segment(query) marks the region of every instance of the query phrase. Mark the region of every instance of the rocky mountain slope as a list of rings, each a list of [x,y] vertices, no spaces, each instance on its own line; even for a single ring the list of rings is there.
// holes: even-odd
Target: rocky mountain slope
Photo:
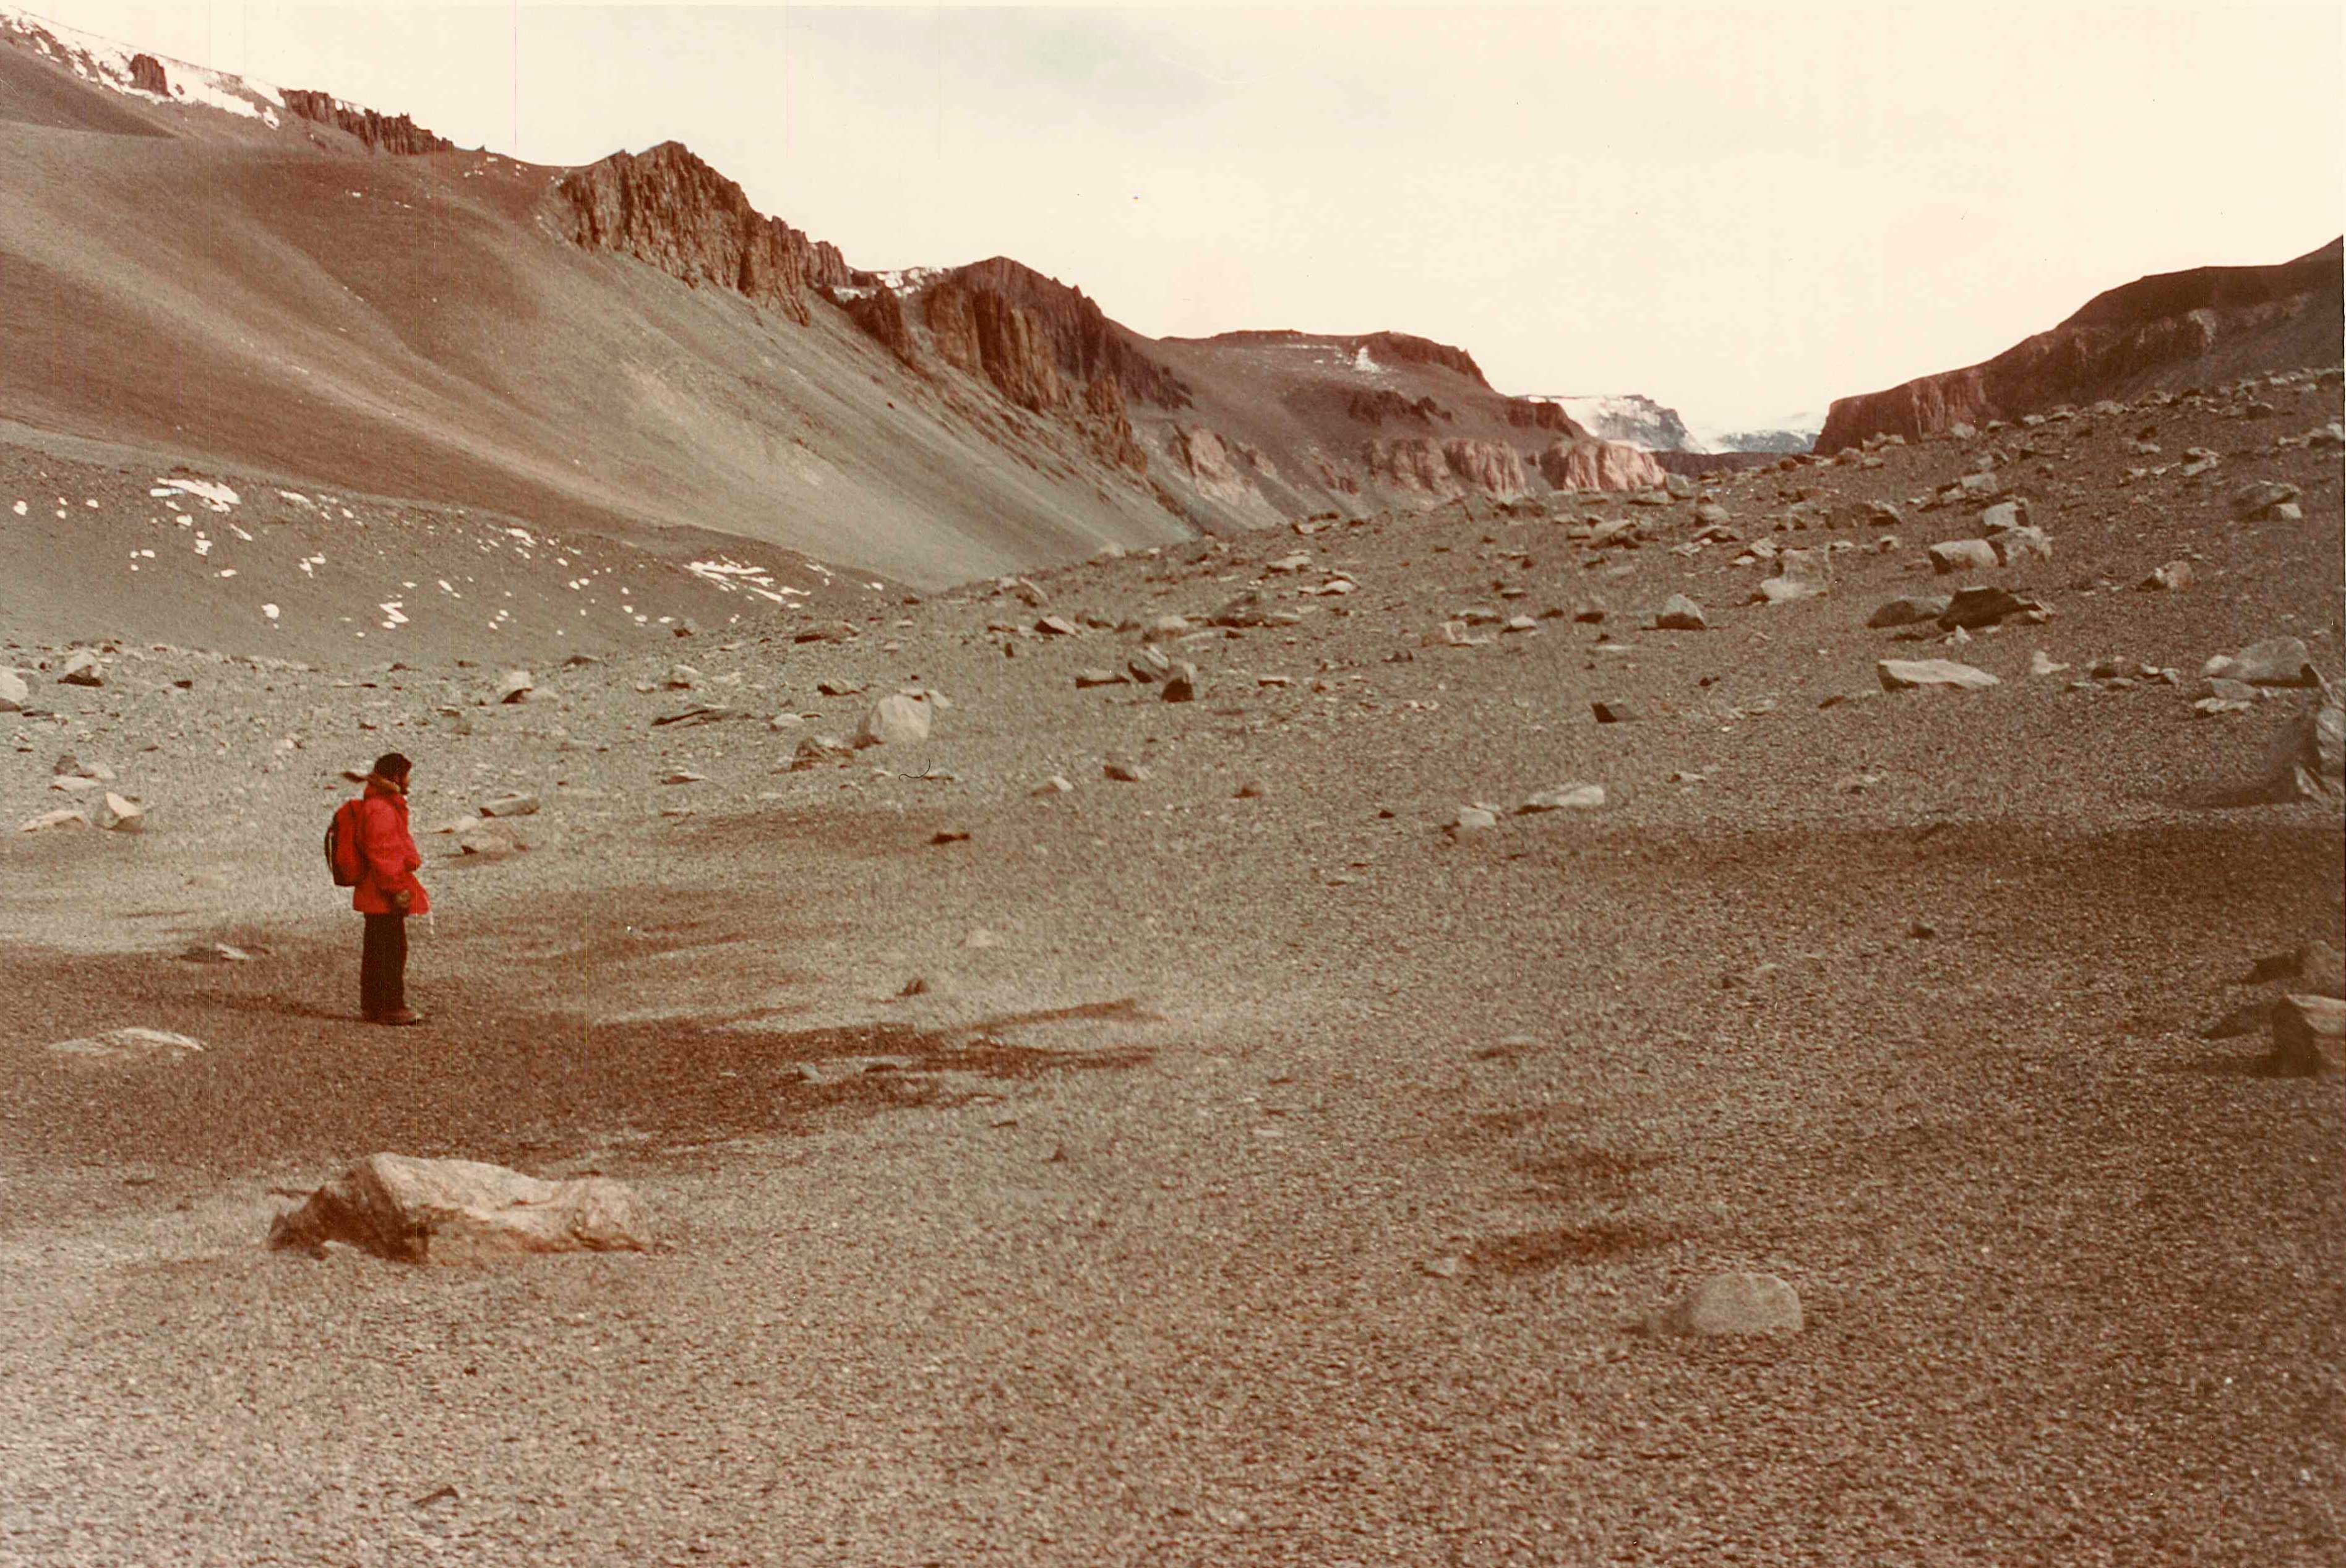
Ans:
[[[319,490],[494,513],[526,527],[652,547],[665,530],[703,530],[923,585],[1301,515],[1657,482],[1651,464],[1489,389],[1465,353],[1394,334],[1303,341],[1266,357],[1258,345],[1154,343],[1116,323],[1081,292],[1008,260],[885,276],[854,270],[838,248],[755,209],[739,187],[676,142],[562,170],[457,148],[406,117],[211,72],[0,12],[0,420],[27,462],[93,454],[124,474],[183,465],[302,494]],[[17,585],[27,598],[67,604],[81,585],[65,576]]]
[[[239,477],[84,467],[0,475],[0,539],[145,530],[156,561],[227,563],[221,606],[291,552],[328,556],[303,623],[403,572],[410,623],[288,663],[40,636],[0,655],[0,1557],[32,1563],[2331,1563],[2346,1532],[2345,1322],[2332,1308],[2346,1215],[2346,1074],[2294,1076],[2271,1054],[2285,997],[2336,988],[2346,871],[2334,753],[2305,741],[2346,663],[2340,375],[2332,370],[2162,393],[1732,474],[1684,494],[1485,497],[1178,541],[935,594],[838,601],[821,641],[798,609],[497,530],[524,523],[300,491],[329,521]],[[379,1150],[624,1180],[651,1216],[653,1252],[422,1267],[264,1250],[273,1217]],[[435,908],[410,965],[422,1030],[356,1021],[354,919],[318,862],[317,836],[352,768],[394,746],[419,759],[414,809]],[[1683,1334],[1659,1307],[1742,1270],[1780,1278],[1801,1308],[1797,1330]],[[572,663],[560,622],[614,627],[631,602],[702,624]],[[526,689],[450,630],[506,606]],[[131,1026],[201,1046],[146,1062],[57,1050]],[[142,832],[104,829],[109,793],[145,809]]]
[[[2336,358],[2341,336],[2341,294],[2346,294],[2345,241],[2337,240],[2285,264],[2259,267],[2214,267],[2147,277],[2097,296],[2064,322],[1978,365],[1918,379],[1887,391],[1839,399],[1832,405],[1814,449],[1831,453],[1883,433],[1914,436],[2106,398],[2127,398],[2147,389],[2174,390]]]

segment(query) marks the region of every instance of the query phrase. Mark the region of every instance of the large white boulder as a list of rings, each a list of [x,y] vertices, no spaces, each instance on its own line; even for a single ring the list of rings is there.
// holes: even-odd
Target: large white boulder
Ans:
[[[301,1207],[280,1215],[270,1227],[269,1247],[320,1253],[328,1242],[341,1242],[393,1260],[420,1263],[527,1253],[645,1249],[651,1244],[648,1218],[631,1188],[605,1177],[546,1181],[492,1164],[461,1159],[427,1159],[379,1152],[315,1191]]]

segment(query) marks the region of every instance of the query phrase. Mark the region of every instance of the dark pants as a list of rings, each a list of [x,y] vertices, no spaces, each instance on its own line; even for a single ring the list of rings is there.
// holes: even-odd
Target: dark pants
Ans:
[[[405,1009],[403,973],[407,956],[406,915],[393,914],[365,914],[361,979],[362,1012],[371,1020]]]

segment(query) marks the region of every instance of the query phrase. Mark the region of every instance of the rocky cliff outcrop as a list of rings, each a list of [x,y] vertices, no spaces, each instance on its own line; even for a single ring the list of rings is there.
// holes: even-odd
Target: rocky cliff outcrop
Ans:
[[[1494,440],[1458,439],[1445,443],[1442,453],[1453,474],[1467,486],[1503,500],[1518,496],[1528,491],[1527,474],[1519,453],[1512,445]]]
[[[1097,305],[1083,293],[1008,259],[998,257],[954,270],[947,279],[973,301],[973,319],[978,321],[976,302],[991,298],[1025,313],[1027,332],[1055,370],[1067,381],[1085,385],[1105,374],[1116,378],[1129,399],[1172,410],[1188,407],[1192,400],[1179,378],[1143,352],[1133,335],[1106,317]]]
[[[167,73],[160,61],[149,54],[138,53],[133,55],[128,64],[131,86],[137,90],[168,97],[169,88]]]
[[[1389,389],[1357,390],[1347,394],[1346,412],[1351,419],[1379,428],[1388,419],[1415,423],[1430,427],[1435,419],[1450,419],[1450,413],[1428,395],[1413,401]]]
[[[1540,453],[1537,467],[1551,487],[1560,490],[1637,490],[1658,487],[1666,483],[1664,472],[1650,453],[1624,443],[1594,441],[1560,439]]]
[[[882,287],[848,300],[844,307],[851,320],[906,365],[917,368],[920,359],[900,297],[891,289]]]
[[[1087,386],[1084,399],[1085,427],[1096,452],[1107,463],[1139,473],[1148,471],[1148,458],[1130,423],[1127,401],[1120,382],[1114,376],[1101,375]]]
[[[343,102],[324,92],[288,88],[281,94],[286,109],[296,117],[342,130],[376,153],[409,156],[455,150],[454,143],[416,125],[408,115],[389,116]],[[148,58],[141,56],[132,62],[135,75],[138,59]],[[161,76],[161,66],[156,65],[156,76]]]
[[[1444,368],[1487,390],[1488,383],[1474,359],[1464,350],[1408,334],[1382,331],[1368,335],[1361,343],[1374,361],[1386,363],[1398,362],[1425,363]]]
[[[571,239],[581,247],[627,255],[696,286],[707,284],[730,290],[805,325],[811,319],[805,297],[810,288],[847,286],[851,274],[839,250],[753,209],[738,184],[723,177],[679,143],[671,140],[635,156],[623,152],[565,175],[555,189]]]
[[[1445,497],[1471,488],[1502,499],[1520,495],[1528,489],[1528,477],[1518,452],[1504,442],[1461,438],[1444,443],[1422,436],[1368,443],[1362,455],[1370,480],[1413,494]]]
[[[1879,433],[1918,439],[1958,423],[2013,418],[2057,404],[2129,397],[2155,388],[2218,381],[2268,370],[2337,362],[2341,324],[2341,243],[2335,240],[2320,249],[2279,266],[2212,268],[2148,277],[2101,294],[2066,321],[1976,366],[1922,378],[1888,390],[1835,401],[1814,446],[1819,453],[1837,452]]]
[[[1568,438],[1579,439],[1589,433],[1573,420],[1565,409],[1553,402],[1512,397],[1506,402],[1506,417],[1511,426],[1548,431]]]

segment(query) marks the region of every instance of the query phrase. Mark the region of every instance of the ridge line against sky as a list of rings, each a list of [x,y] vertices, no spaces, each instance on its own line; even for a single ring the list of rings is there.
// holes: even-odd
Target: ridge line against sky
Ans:
[[[37,0],[23,9],[148,49],[285,87],[313,87],[536,162],[573,164],[676,138],[741,184],[754,203],[873,268],[953,264],[1005,253],[1084,290],[1117,321],[1154,337],[1253,328],[1410,331],[1465,347],[1507,392],[1650,394],[1704,429],[1751,425],[1986,357],[2060,321],[2095,293],[2153,271],[2288,260],[2346,229],[2346,110],[2336,89],[2346,32],[2334,5],[2185,5],[1990,11],[1544,5],[1487,10],[980,9],[729,5],[123,4],[120,0]]]

